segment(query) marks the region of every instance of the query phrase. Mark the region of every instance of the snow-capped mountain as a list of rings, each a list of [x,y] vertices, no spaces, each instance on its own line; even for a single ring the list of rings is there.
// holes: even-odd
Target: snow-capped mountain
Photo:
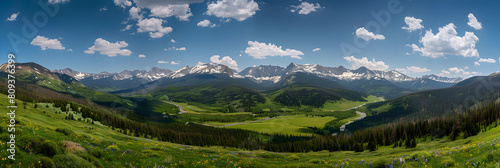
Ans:
[[[259,66],[249,67],[240,72],[239,74],[246,77],[254,79],[256,82],[267,81],[271,81],[274,83],[276,83],[281,80],[281,78],[283,74],[284,68],[278,66],[266,65],[261,65]]]
[[[444,77],[432,74],[433,75],[425,75],[421,77],[423,78],[430,79],[435,81],[447,83],[457,83],[465,79],[461,77],[450,78],[448,77]]]
[[[292,63],[285,68],[281,70],[280,67],[272,66],[263,66],[248,68],[241,72],[240,74],[246,77],[254,78],[256,80],[271,80],[276,83],[276,82],[280,81],[275,78],[280,78],[284,76],[299,72],[314,74],[320,77],[332,78],[333,77],[342,80],[350,81],[354,80],[365,79],[376,79],[378,80],[383,79],[395,82],[408,81],[416,80],[415,79],[394,70],[392,71],[388,71],[370,70],[364,67],[361,67],[355,70],[351,70],[346,68],[342,66],[336,67],[325,67],[320,65],[314,64],[307,64],[301,65],[294,63]]]
[[[178,70],[173,72],[166,76],[166,78],[172,78],[170,79],[179,78],[185,76],[189,74],[226,74],[234,78],[243,78],[243,76],[242,76],[237,73],[232,69],[231,70],[228,66],[214,63],[206,63],[204,64],[200,64],[193,67],[191,67],[187,66]]]
[[[121,80],[130,79],[134,77],[138,78],[145,79],[148,81],[153,81],[164,77],[171,73],[173,71],[166,69],[162,69],[155,67],[154,67],[148,71],[142,70],[137,70],[131,71],[125,70],[119,73],[99,72],[101,73],[96,74],[92,73],[84,73],[80,72],[67,68],[59,70],[55,70],[52,72],[63,74],[65,74],[74,78],[78,80],[82,80],[90,77],[94,80],[109,78],[113,80]]]
[[[361,67],[357,69],[348,69],[342,66],[336,67],[325,67],[320,65],[314,64],[307,64],[301,65],[294,63],[292,63],[285,68],[282,68],[278,66],[265,66],[253,67],[247,68],[239,74],[246,77],[252,78],[258,81],[266,80],[276,83],[283,77],[294,73],[301,72],[312,74],[314,74],[320,77],[330,78],[334,78],[345,81],[361,80],[365,79],[368,80],[372,79],[377,80],[386,80],[397,83],[398,82],[408,83],[409,82],[415,82],[426,83],[422,78],[445,83],[458,83],[464,79],[460,77],[456,78],[441,77],[436,75],[426,75],[420,78],[416,78],[408,76],[395,70],[385,71],[375,70],[371,70],[365,67]]]

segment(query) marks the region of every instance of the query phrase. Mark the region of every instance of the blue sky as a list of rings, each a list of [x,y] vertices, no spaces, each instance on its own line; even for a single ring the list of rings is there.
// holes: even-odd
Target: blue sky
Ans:
[[[254,0],[167,0],[163,1],[155,0],[6,0],[1,2],[0,54],[16,53],[18,62],[36,62],[50,69],[71,68],[78,71],[95,73],[103,71],[118,72],[125,70],[147,70],[154,66],[176,70],[187,65],[193,66],[200,62],[214,62],[224,64],[239,70],[256,65],[273,65],[286,66],[292,62],[300,64],[319,64],[325,66],[343,66],[350,68],[365,66],[371,69],[400,71],[411,76],[419,76],[427,74],[438,74],[444,76],[459,76],[486,75],[499,70],[500,60],[500,24],[498,20],[500,1],[460,1],[362,0],[345,1],[321,0],[274,0],[270,1]],[[59,9],[54,13],[46,12],[43,6]],[[33,26],[36,31],[32,32],[29,25]]]

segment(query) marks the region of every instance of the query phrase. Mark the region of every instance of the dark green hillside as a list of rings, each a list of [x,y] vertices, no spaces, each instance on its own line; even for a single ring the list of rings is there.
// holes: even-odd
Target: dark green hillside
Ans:
[[[357,92],[349,90],[343,89],[331,89],[318,87],[304,86],[296,84],[297,85],[292,85],[274,92],[270,94],[274,99],[274,101],[278,102],[283,105],[288,106],[301,106],[301,105],[317,107],[321,107],[325,104],[327,100],[332,100],[337,101],[343,99],[354,101],[367,101],[362,97],[367,95]]]
[[[366,106],[367,113],[372,114],[373,115],[361,120],[350,124],[349,127],[352,130],[384,124],[404,118],[427,118],[435,116],[444,116],[458,112],[460,113],[475,105],[486,104],[496,101],[500,96],[500,75],[495,76],[485,76],[477,77],[472,80],[467,80],[460,85],[449,88],[424,91],[419,92],[406,95],[390,101],[376,103]]]
[[[145,79],[133,77],[129,79],[123,80],[114,80],[111,78],[106,78],[95,80],[94,80],[90,77],[88,78],[82,79],[80,82],[92,88],[93,89],[105,92],[117,91],[120,90],[133,88],[138,86],[142,84],[148,83],[149,82]]]
[[[324,78],[319,77],[313,74],[299,72],[287,76],[285,77],[273,86],[275,90],[276,89],[280,89],[291,85],[298,85],[307,86],[318,87],[334,89],[345,89],[345,87],[338,83],[338,82]]]
[[[347,81],[338,81],[340,82],[349,89],[358,91],[377,96],[382,96],[387,99],[391,99],[410,93],[414,92],[417,90],[404,88],[398,86],[391,82],[386,80],[380,80],[372,79],[366,80],[362,79],[364,80],[356,80],[345,82]]]
[[[67,75],[58,75],[50,71],[44,67],[35,63],[16,63],[16,73],[15,73],[18,89],[26,89],[25,92],[18,92],[19,96],[25,95],[27,97],[51,97],[43,94],[39,90],[40,86],[48,89],[41,89],[47,92],[46,94],[57,94],[51,92],[57,92],[68,95],[75,98],[86,98],[100,105],[118,107],[131,107],[131,102],[118,96],[93,90],[83,85]],[[4,67],[0,74],[0,80],[5,83],[7,74]],[[3,67],[7,64],[0,65],[0,67]],[[8,85],[2,85],[3,87]]]
[[[272,100],[286,106],[298,106],[305,105],[303,106],[321,107],[325,104],[327,100],[332,100],[336,101],[339,100],[344,99],[352,101],[367,101],[362,97],[366,97],[368,95],[361,93],[345,89],[342,85],[335,81],[323,78],[317,76],[312,74],[298,72],[287,76],[273,86],[273,89],[268,90],[267,92]]]
[[[234,105],[246,111],[250,111],[250,108],[254,106],[259,103],[265,103],[266,99],[259,91],[239,86],[227,86],[205,85],[193,87],[194,86],[173,87],[175,86],[164,88],[152,93],[153,97],[162,98],[167,98],[172,101],[179,102],[195,102],[205,104],[228,105]]]

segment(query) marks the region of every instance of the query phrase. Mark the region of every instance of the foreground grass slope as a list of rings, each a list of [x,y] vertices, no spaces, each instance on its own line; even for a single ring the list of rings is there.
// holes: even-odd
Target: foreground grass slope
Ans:
[[[16,132],[16,161],[10,161],[7,157],[6,148],[9,135],[3,123],[0,130],[0,159],[1,157],[0,167],[148,167],[160,166],[167,167],[338,167],[342,165],[352,167],[370,167],[371,162],[374,168],[393,163],[395,167],[442,167],[446,166],[465,167],[496,167],[500,156],[500,149],[493,144],[499,145],[500,127],[492,128],[485,132],[473,137],[451,141],[447,138],[430,140],[430,138],[420,139],[416,148],[408,149],[401,147],[379,147],[379,150],[372,152],[330,152],[326,151],[302,153],[275,153],[264,151],[246,151],[232,148],[187,146],[137,137],[126,136],[111,128],[102,125],[97,122],[68,120],[64,119],[67,115],[47,104],[37,103],[35,108],[33,103],[18,101]],[[7,106],[7,100],[5,95],[0,95],[0,106]],[[1,122],[6,123],[8,118],[4,115],[0,115]],[[403,162],[400,166],[400,157]]]

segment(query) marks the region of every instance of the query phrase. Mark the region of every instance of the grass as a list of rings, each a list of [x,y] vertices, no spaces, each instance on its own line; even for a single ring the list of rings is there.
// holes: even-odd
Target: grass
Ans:
[[[322,110],[327,111],[325,110],[332,111],[340,111],[345,110],[358,106],[369,103],[380,101],[380,100],[378,97],[371,95],[366,98],[367,102],[353,101],[344,100],[340,101],[327,101],[324,106],[323,108],[319,108],[316,110]]]
[[[242,125],[237,125],[226,127],[227,128],[237,128],[255,131],[258,132],[274,134],[275,133],[294,135],[304,135],[308,136],[312,135],[313,131],[310,127],[322,128],[326,123],[332,120],[335,120],[336,118],[332,116],[320,117],[314,117],[303,115],[293,115],[291,116],[280,116],[276,118],[260,122],[251,123]]]
[[[8,134],[4,124],[1,125],[0,133],[0,167],[39,167],[40,162],[48,158],[52,160],[61,156],[71,156],[81,162],[87,162],[83,159],[85,155],[100,156],[93,158],[104,167],[154,167],[154,165],[166,167],[340,167],[341,163],[350,167],[361,167],[368,168],[370,163],[397,160],[395,167],[444,167],[444,163],[454,163],[454,167],[474,167],[474,163],[480,167],[497,167],[500,154],[500,148],[492,146],[492,143],[500,144],[500,127],[492,128],[476,136],[451,141],[446,137],[430,141],[430,137],[420,140],[416,148],[408,149],[402,147],[380,146],[376,152],[354,152],[350,151],[330,152],[326,151],[299,153],[276,153],[259,150],[255,151],[248,151],[231,148],[225,148],[216,146],[206,147],[188,146],[153,140],[142,137],[129,137],[98,123],[92,124],[80,121],[64,120],[65,114],[56,114],[54,108],[39,104],[38,108],[34,108],[32,103],[27,103],[25,107],[22,102],[18,102],[18,106],[16,114],[16,149],[16,161],[8,161],[7,156],[7,146]],[[36,147],[25,142],[35,138],[40,138],[46,141],[55,143],[59,149],[56,156],[50,157],[40,153],[32,152]],[[77,152],[66,151],[62,141],[69,141],[80,144],[87,151]],[[298,127],[309,123],[306,118],[299,115],[296,119],[301,121],[297,123],[285,125],[292,127]],[[8,105],[6,96],[0,93],[0,106],[4,107]],[[55,131],[58,127],[75,132],[68,135]],[[426,159],[417,158],[417,161],[410,157],[414,155],[418,156],[426,154]],[[1,122],[5,124],[8,120],[6,115],[0,115]],[[399,166],[399,158],[403,158],[405,163]],[[316,121],[322,118],[310,118],[310,121]],[[291,116],[287,116],[289,121],[295,121]],[[487,160],[491,153],[493,160]],[[106,146],[114,151],[105,150]],[[284,123],[278,119],[273,120]],[[80,167],[85,164],[80,162]],[[3,114],[7,110],[1,110]],[[279,132],[278,128],[273,129]],[[426,153],[430,153],[430,158]]]

